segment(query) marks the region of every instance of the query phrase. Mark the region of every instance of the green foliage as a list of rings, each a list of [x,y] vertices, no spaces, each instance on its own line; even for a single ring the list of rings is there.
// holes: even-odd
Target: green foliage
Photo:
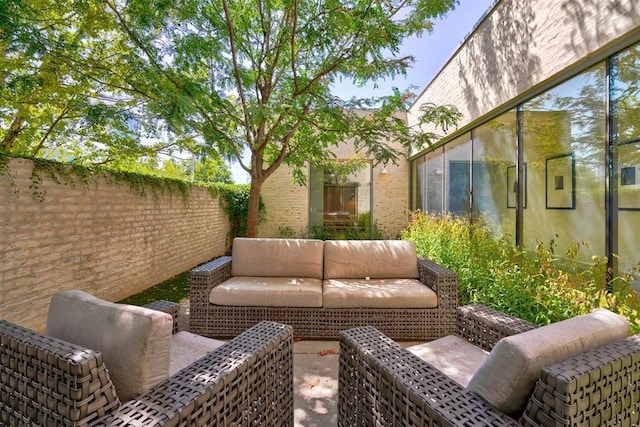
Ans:
[[[179,303],[188,298],[189,292],[189,270],[152,287],[140,293],[131,296],[120,301],[120,303],[136,305],[142,306],[158,300],[165,300]]]
[[[572,261],[580,245],[572,245],[562,257],[555,256],[555,241],[545,245],[539,243],[533,252],[517,249],[508,238],[494,238],[488,229],[478,224],[470,225],[466,219],[446,216],[415,214],[406,230],[402,234],[402,238],[415,241],[419,256],[429,258],[449,268],[458,275],[462,304],[480,303],[539,324],[546,324],[589,312],[595,308],[607,308],[630,319],[632,333],[640,333],[640,297],[632,286],[632,275],[626,274],[616,277],[609,285],[613,292],[608,292],[605,281],[606,259],[594,257],[591,266],[580,265]]]
[[[242,237],[246,236],[249,194],[250,186],[247,184],[217,184],[211,187],[213,191],[220,195],[220,200],[223,210],[230,222],[230,232],[228,238],[228,243],[231,243],[234,237]],[[263,218],[265,207],[260,199],[260,210]]]
[[[31,160],[33,164],[33,169],[30,178],[31,182],[30,187],[34,199],[41,201],[46,200],[46,190],[43,185],[43,180],[45,176],[57,184],[75,187],[79,185],[87,189],[90,184],[95,184],[100,177],[109,183],[119,183],[127,186],[134,192],[143,197],[151,196],[157,201],[162,194],[177,194],[181,195],[184,205],[187,206],[191,188],[191,184],[183,180],[166,178],[141,173],[113,170],[99,165],[91,166],[84,166],[72,163],[65,163],[37,158],[21,157]],[[7,175],[9,159],[16,157],[0,153],[0,175]],[[8,177],[13,180],[12,176]]]
[[[384,233],[377,222],[371,223],[371,216],[369,211],[358,215],[358,219],[354,224],[338,225],[333,225],[313,226],[310,232],[310,237],[315,239],[328,240],[380,240],[385,238]]]

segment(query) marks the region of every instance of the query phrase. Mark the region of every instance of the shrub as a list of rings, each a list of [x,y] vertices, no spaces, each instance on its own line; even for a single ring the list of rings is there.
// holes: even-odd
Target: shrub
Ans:
[[[562,257],[555,256],[555,241],[544,244],[540,242],[531,252],[514,247],[509,236],[493,236],[489,230],[481,224],[471,224],[465,219],[448,215],[440,216],[419,214],[413,215],[409,225],[401,234],[402,239],[415,241],[419,256],[429,258],[447,267],[458,274],[461,304],[480,303],[538,324],[546,324],[589,312],[595,308],[606,308],[629,318],[632,333],[640,333],[640,296],[632,287],[633,275],[624,273],[605,284],[607,258],[594,257],[588,266],[574,261],[577,250],[585,244],[573,244]]]

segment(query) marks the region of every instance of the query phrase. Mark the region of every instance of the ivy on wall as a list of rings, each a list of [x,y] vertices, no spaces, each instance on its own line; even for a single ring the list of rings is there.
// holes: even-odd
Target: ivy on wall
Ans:
[[[43,202],[46,198],[46,191],[43,185],[43,178],[47,177],[59,185],[69,185],[75,188],[79,185],[88,189],[92,184],[97,185],[98,180],[101,176],[107,183],[129,186],[130,190],[144,197],[152,196],[158,203],[161,195],[167,194],[180,194],[185,207],[187,207],[192,186],[196,184],[176,179],[158,177],[129,172],[115,171],[96,166],[89,167],[68,163],[63,163],[45,159],[24,157],[14,157],[0,152],[0,176],[8,176],[11,181],[11,185],[17,193],[9,167],[10,160],[14,158],[23,158],[33,162],[33,169],[30,178],[31,182],[30,187],[34,199]],[[248,214],[249,184],[220,184],[205,185],[212,198],[219,200],[222,210],[229,220],[230,228],[228,239],[228,248],[233,238],[239,236],[246,236],[246,227]],[[260,198],[260,220],[264,219],[265,207]]]
[[[227,244],[228,248],[234,237],[239,237],[246,236],[247,221],[248,215],[248,207],[250,187],[249,184],[215,184],[210,187],[210,191],[213,197],[219,196],[219,200],[222,208],[230,223],[230,230]],[[260,223],[263,219],[266,211],[261,197],[259,201]]]
[[[97,166],[83,166],[70,163],[63,163],[39,158],[21,157],[15,157],[0,153],[0,175],[8,175],[13,182],[14,177],[10,175],[8,162],[13,158],[23,158],[33,162],[33,167],[30,186],[34,199],[41,201],[46,200],[46,191],[43,186],[43,178],[47,177],[59,185],[69,185],[75,188],[79,185],[87,189],[92,183],[96,184],[101,176],[107,183],[125,185],[129,186],[130,190],[144,197],[151,195],[157,203],[161,195],[168,193],[181,195],[184,205],[188,206],[191,184],[177,179],[164,178],[130,172],[115,171]]]

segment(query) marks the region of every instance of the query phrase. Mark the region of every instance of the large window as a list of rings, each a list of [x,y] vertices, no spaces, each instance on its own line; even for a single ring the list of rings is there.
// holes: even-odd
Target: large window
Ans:
[[[605,126],[606,122],[605,105],[605,68],[603,63],[561,84],[524,104],[524,161],[527,166],[527,208],[523,214],[523,244],[530,249],[539,243],[548,244],[553,241],[558,252],[562,256],[572,245],[579,244],[582,249],[577,255],[577,259],[589,260],[593,254],[605,254]]]
[[[436,213],[447,212],[466,216],[489,225],[496,233],[514,235],[517,242],[530,250],[539,244],[552,245],[560,257],[571,249],[577,260],[589,261],[592,255],[607,256],[619,260],[619,272],[629,272],[637,268],[640,258],[640,44],[637,44],[518,106],[519,115],[512,109],[413,161],[414,208]]]
[[[515,111],[511,111],[496,118],[475,129],[472,133],[473,137],[473,161],[472,198],[473,202],[474,218],[481,220],[497,234],[507,234],[513,237],[515,244],[515,216],[517,201],[516,191],[517,187],[516,142],[516,120]],[[526,171],[523,171],[523,179],[526,184]],[[523,204],[526,208],[526,192]]]
[[[445,152],[444,157],[445,167],[444,171],[446,184],[445,189],[445,203],[446,211],[462,216],[470,217],[471,211],[471,161],[471,142],[469,134],[465,134],[445,146]]]
[[[617,250],[620,257],[620,270],[628,271],[637,266],[640,260],[640,45],[636,45],[611,58],[611,88],[612,132],[617,155],[614,163],[617,176],[615,193],[618,194]]]
[[[370,228],[373,220],[371,213],[371,197],[372,187],[371,176],[372,170],[369,162],[354,170],[346,172],[340,168],[329,170],[312,168],[310,175],[310,199],[309,203],[310,209],[309,235],[313,237],[324,238],[343,237],[348,236],[350,231],[357,232]]]

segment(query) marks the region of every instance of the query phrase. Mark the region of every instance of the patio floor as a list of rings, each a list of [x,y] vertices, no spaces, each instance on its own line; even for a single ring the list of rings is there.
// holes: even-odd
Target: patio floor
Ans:
[[[315,340],[295,340],[294,345],[294,427],[332,427],[337,426],[338,374],[339,362],[339,341]],[[184,300],[180,307],[180,330],[188,330],[189,302]],[[417,344],[416,342],[399,342],[400,345],[407,346]]]

